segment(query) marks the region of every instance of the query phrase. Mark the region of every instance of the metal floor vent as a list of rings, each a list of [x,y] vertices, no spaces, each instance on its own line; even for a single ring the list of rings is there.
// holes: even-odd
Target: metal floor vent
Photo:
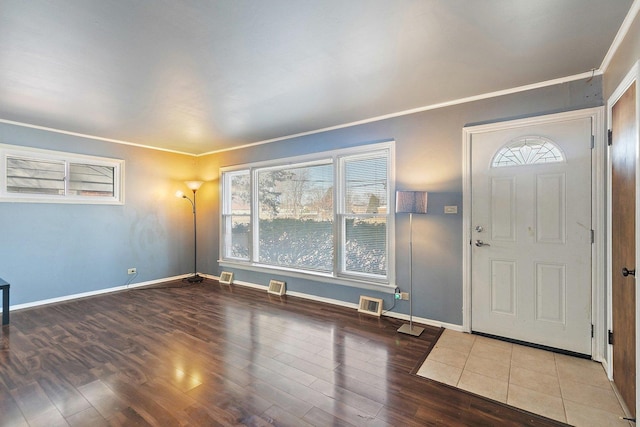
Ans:
[[[383,304],[383,300],[378,298],[374,298],[366,296],[360,296],[360,300],[359,305],[358,312],[364,313],[380,317],[382,312]]]
[[[219,282],[220,284],[224,284],[231,285],[233,281],[233,272],[227,272],[223,271],[220,275]]]
[[[286,286],[285,282],[281,281],[274,280],[270,280],[269,284],[268,293],[278,295],[280,296],[286,293]]]

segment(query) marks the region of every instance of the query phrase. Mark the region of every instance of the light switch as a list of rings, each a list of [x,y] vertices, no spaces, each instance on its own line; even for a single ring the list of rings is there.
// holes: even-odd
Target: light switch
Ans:
[[[445,206],[444,209],[444,213],[447,214],[457,214],[457,206],[453,205],[455,206]]]

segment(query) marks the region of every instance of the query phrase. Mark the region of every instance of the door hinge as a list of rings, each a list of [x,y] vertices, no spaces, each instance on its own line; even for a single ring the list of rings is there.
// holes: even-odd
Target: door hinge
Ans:
[[[591,231],[590,229],[591,239],[591,244],[594,244],[595,240],[595,233],[593,229]]]
[[[591,135],[591,149],[594,149],[595,147],[595,136],[593,135]]]
[[[610,329],[608,332],[608,344],[613,345],[614,343],[614,338],[613,333]]]
[[[595,325],[591,324],[591,336],[593,339],[594,335],[594,326]]]
[[[612,144],[612,130],[610,129],[609,128],[607,137],[608,139],[608,145],[611,146]]]

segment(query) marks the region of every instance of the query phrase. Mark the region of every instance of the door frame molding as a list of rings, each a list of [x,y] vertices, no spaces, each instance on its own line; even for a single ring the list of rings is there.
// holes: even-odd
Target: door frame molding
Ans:
[[[610,130],[613,106],[633,83],[636,82],[636,126],[638,134],[636,141],[640,141],[640,89],[638,85],[640,81],[640,59],[631,68],[619,84],[607,101],[607,125]],[[606,270],[607,302],[607,329],[611,331],[613,322],[612,303],[612,252],[610,242],[612,226],[612,217],[608,214],[607,219],[607,266]],[[636,254],[635,265],[640,267],[640,232],[638,228],[640,224],[640,174],[639,149],[636,143],[636,215],[635,219],[636,227]],[[636,321],[636,359],[640,352],[640,292],[636,285],[636,299],[635,303]],[[607,212],[611,213],[612,206],[611,193],[611,181],[612,165],[607,146]],[[613,346],[607,343],[606,348],[606,361],[604,364],[609,380],[613,380]],[[636,415],[640,407],[640,378],[636,373]]]
[[[463,127],[462,173],[463,183],[463,289],[463,331],[472,332],[471,315],[472,302],[471,259],[471,205],[471,153],[472,135],[521,127],[584,118],[591,118],[592,126],[593,143],[591,191],[592,195],[592,222],[591,227],[594,231],[594,243],[591,248],[592,261],[591,266],[592,288],[592,322],[594,329],[591,345],[591,355],[594,360],[602,362],[604,358],[606,329],[605,306],[605,215],[606,199],[605,195],[606,155],[606,142],[604,122],[605,106],[557,113],[473,126]]]

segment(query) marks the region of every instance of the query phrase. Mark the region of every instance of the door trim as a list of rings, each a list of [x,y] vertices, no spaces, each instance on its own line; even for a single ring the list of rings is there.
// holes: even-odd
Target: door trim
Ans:
[[[604,127],[604,107],[592,108],[480,125],[464,127],[463,132],[462,174],[463,180],[463,304],[463,330],[470,333],[472,329],[471,320],[471,205],[471,141],[474,134],[483,133],[534,125],[584,118],[591,118],[594,141],[592,160],[592,180],[591,184],[592,202],[592,222],[591,226],[594,231],[595,242],[591,247],[592,263],[591,275],[592,279],[592,323],[594,327],[591,356],[594,360],[602,362],[604,359],[606,326],[605,311],[605,213],[606,201],[605,197],[606,151],[606,141]]]
[[[635,81],[636,83],[636,127],[638,131],[638,141],[640,141],[640,98],[638,84],[640,80],[640,61],[636,61],[607,101],[607,122],[610,127],[612,116],[612,107]],[[612,253],[609,243],[607,249],[606,289],[607,303],[607,329],[611,330],[613,321],[612,304],[612,281],[611,277]],[[640,266],[640,232],[638,228],[640,224],[640,186],[640,167],[636,167],[636,237],[636,257],[635,264]],[[636,351],[636,355],[640,355],[640,292],[636,286]],[[613,345],[606,344],[606,361],[605,366],[609,380],[613,380]],[[611,179],[612,167],[610,159],[607,155],[607,212],[611,212],[612,207],[611,194]],[[636,374],[636,415],[640,407],[640,378]],[[612,222],[611,214],[607,216],[607,236],[611,236]],[[636,164],[638,164],[639,151],[636,147]]]

